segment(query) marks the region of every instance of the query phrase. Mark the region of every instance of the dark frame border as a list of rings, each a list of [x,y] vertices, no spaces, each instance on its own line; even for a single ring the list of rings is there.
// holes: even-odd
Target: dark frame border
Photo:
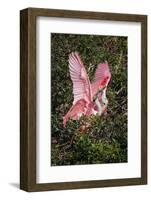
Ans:
[[[32,8],[28,8],[20,11],[20,189],[31,192],[34,191],[60,190],[67,189],[94,188],[102,187],[117,186],[136,185],[140,185],[147,184],[147,15],[125,14],[114,13],[92,12],[82,11],[60,10],[50,9]],[[38,16],[53,17],[71,18],[103,20],[118,21],[137,22],[141,22],[141,50],[142,48],[141,57],[141,177],[139,178],[116,179],[108,180],[93,180],[87,181],[51,183],[47,183],[37,184],[36,181],[36,19]]]

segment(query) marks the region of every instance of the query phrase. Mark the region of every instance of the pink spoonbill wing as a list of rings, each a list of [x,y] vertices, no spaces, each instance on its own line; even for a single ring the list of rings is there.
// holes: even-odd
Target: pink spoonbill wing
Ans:
[[[76,52],[72,52],[69,56],[69,68],[71,79],[73,83],[73,89],[74,99],[73,104],[75,104],[78,100],[83,99],[87,102],[91,102],[92,100],[92,94],[90,82],[85,68],[78,53]]]
[[[108,64],[107,62],[103,63],[98,64],[94,77],[94,78],[91,84],[92,90],[92,97],[94,97],[98,91],[100,89],[108,85],[109,81],[110,81],[111,75]]]

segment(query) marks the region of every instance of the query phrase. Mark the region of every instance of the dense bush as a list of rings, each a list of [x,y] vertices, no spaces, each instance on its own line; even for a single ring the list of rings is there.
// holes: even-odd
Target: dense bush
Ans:
[[[127,37],[102,36],[88,35],[62,34],[53,34],[51,36],[51,165],[62,165],[85,164],[108,163],[112,163],[127,162]],[[109,64],[112,77],[107,90],[107,97],[109,101],[107,109],[107,114],[103,116],[94,116],[88,117],[82,116],[78,121],[71,120],[67,123],[67,127],[63,129],[63,116],[65,115],[72,105],[73,98],[72,91],[72,84],[69,73],[68,64],[68,55],[73,51],[77,51],[79,52],[84,63],[91,81],[98,63],[106,61],[107,60]],[[89,126],[83,130],[83,125],[87,123]]]

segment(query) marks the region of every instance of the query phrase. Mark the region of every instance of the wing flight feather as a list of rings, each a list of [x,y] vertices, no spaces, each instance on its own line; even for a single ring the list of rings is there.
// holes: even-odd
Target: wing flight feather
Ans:
[[[92,100],[92,95],[90,82],[85,68],[78,53],[76,52],[72,52],[69,56],[69,66],[70,76],[73,83],[73,90],[74,100],[73,104],[75,104],[78,100],[83,99],[89,102]]]
[[[98,64],[94,77],[94,78],[91,84],[92,92],[92,98],[98,91],[98,89],[102,88],[100,87],[104,88],[103,87],[108,85],[109,81],[110,81],[111,75],[108,64],[107,62],[103,63]]]

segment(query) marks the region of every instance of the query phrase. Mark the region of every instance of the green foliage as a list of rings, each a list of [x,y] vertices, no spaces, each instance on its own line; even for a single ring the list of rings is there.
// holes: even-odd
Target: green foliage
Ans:
[[[58,165],[93,164],[100,163],[112,163],[127,162],[127,37],[107,36],[87,35],[65,34],[55,34],[51,34],[51,113],[51,133],[52,131],[51,139],[51,164],[55,166]],[[63,128],[63,116],[65,115],[72,105],[73,98],[72,91],[72,83],[69,75],[68,62],[68,55],[73,51],[79,51],[91,81],[98,64],[107,60],[109,64],[112,77],[107,90],[107,97],[109,101],[107,109],[107,114],[103,116],[94,116],[88,117],[82,116],[79,121],[71,120],[67,123],[67,128]]]

